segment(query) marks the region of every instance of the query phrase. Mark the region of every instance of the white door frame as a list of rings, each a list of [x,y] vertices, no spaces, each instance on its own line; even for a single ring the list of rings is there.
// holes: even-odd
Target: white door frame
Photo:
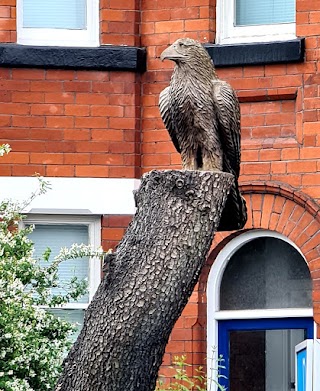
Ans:
[[[218,330],[218,321],[229,319],[255,319],[272,318],[295,317],[313,317],[313,310],[303,308],[299,309],[295,308],[291,309],[243,310],[220,311],[220,288],[223,275],[226,267],[233,254],[245,244],[252,240],[262,237],[270,237],[282,240],[294,247],[301,255],[306,262],[304,255],[294,242],[285,236],[276,232],[262,229],[256,229],[245,232],[231,240],[219,253],[214,262],[209,273],[207,284],[207,362],[208,390],[212,390],[211,382],[216,379],[217,371],[211,368],[216,368],[217,364]]]

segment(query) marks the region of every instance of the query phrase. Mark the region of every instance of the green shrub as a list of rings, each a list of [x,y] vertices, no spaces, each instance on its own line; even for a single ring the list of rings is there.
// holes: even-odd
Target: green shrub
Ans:
[[[181,356],[174,356],[173,366],[171,367],[174,371],[173,378],[176,380],[170,382],[166,381],[165,377],[160,374],[155,391],[207,391],[207,376],[203,369],[200,365],[196,370],[196,375],[190,378],[188,374],[186,368],[192,366],[186,362],[186,355]],[[217,389],[221,391],[226,391],[225,387],[219,384],[219,379],[224,375],[219,374],[219,370],[225,367],[222,365],[223,359],[221,356],[218,360],[217,367],[216,369],[212,368],[213,371],[218,371],[217,376],[216,375],[217,380],[213,379],[213,384],[216,385]],[[208,391],[211,391],[210,387]]]
[[[80,245],[73,245],[71,249],[63,249],[54,260],[50,261],[50,250],[46,251],[42,258],[47,262],[45,267],[39,267],[39,260],[33,258],[34,245],[27,237],[34,227],[21,227],[22,216],[21,211],[33,198],[47,190],[48,184],[39,178],[40,187],[38,191],[32,194],[29,200],[21,204],[8,200],[0,202],[0,391],[39,391],[52,390],[60,373],[63,356],[70,347],[69,337],[75,328],[72,324],[55,316],[43,308],[56,306],[77,299],[86,292],[86,283],[73,278],[65,289],[65,294],[51,295],[51,288],[59,286],[58,268],[60,263],[68,259],[86,256],[97,255],[90,246]],[[9,147],[0,147],[0,156],[9,152]]]

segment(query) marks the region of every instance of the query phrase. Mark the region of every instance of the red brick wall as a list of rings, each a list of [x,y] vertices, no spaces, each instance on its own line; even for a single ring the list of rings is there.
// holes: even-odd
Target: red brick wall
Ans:
[[[140,36],[139,32],[140,26],[140,11],[139,7],[140,3],[138,0],[100,0],[100,21],[101,43],[103,45],[109,44],[116,45],[123,45],[140,46]]]
[[[12,69],[0,68],[0,83],[2,91],[0,95],[0,141],[11,144],[12,152],[1,159],[0,171],[1,175],[30,176],[36,172],[45,176],[74,177],[140,177],[139,113],[140,95],[139,77],[133,73],[60,70],[22,69]]]
[[[0,42],[5,43],[16,42],[16,0],[2,0],[0,3]]]
[[[155,168],[181,168],[180,157],[175,151],[159,115],[158,98],[160,91],[168,85],[173,66],[170,61],[161,62],[159,56],[163,49],[179,37],[186,36],[205,42],[214,42],[216,26],[215,13],[215,0],[100,0],[100,44],[134,45],[146,47],[148,55],[147,72],[141,76],[126,72],[106,72],[0,68],[0,142],[9,142],[13,150],[9,155],[0,159],[0,176],[29,176],[37,172],[46,176],[85,177],[140,177],[140,173]],[[319,66],[320,0],[297,0],[297,35],[306,37],[306,61],[300,64],[265,65],[218,69],[217,74],[234,87],[240,99],[242,115],[242,162],[240,183],[281,183],[293,186],[296,193],[289,190],[278,199],[276,195],[267,193],[267,186],[262,190],[253,189],[247,197],[250,210],[247,227],[274,229],[288,234],[298,226],[292,239],[304,249],[314,278],[314,295],[316,319],[320,321],[319,252],[319,212],[314,208],[305,215],[309,204],[313,202],[306,198],[298,205],[301,215],[297,216],[297,200],[304,193],[316,200],[320,200],[320,135],[318,122],[320,114]],[[165,364],[170,364],[174,355],[185,353],[193,364],[203,364],[206,350],[206,272],[177,323],[165,356]],[[104,216],[102,220],[102,244],[105,249],[114,248],[130,220],[131,216]],[[0,42],[16,42],[15,19],[15,0],[0,0]],[[218,233],[215,243],[219,248],[225,237]],[[207,270],[216,253],[214,249]],[[266,215],[265,210],[270,210],[270,215]]]
[[[129,73],[74,71],[7,69],[3,68],[0,73],[2,90],[0,98],[2,103],[0,116],[1,140],[11,142],[14,152],[2,162],[1,175],[32,175],[34,169],[44,175],[75,176],[139,176],[140,156],[139,134],[140,128],[140,77]],[[301,64],[286,64],[218,69],[219,77],[229,81],[236,90],[242,102],[243,157],[242,180],[268,179],[288,182],[314,197],[319,199],[319,161],[318,109],[319,101],[317,68],[318,51],[318,2],[298,0],[297,5],[297,34],[306,36],[306,61]],[[139,10],[137,1],[102,0],[101,5],[101,40],[103,44],[138,44],[141,38],[141,45],[148,47],[148,71],[143,76],[141,105],[142,111],[142,162],[143,172],[155,167],[180,167],[180,158],[175,152],[161,121],[157,105],[159,92],[168,84],[172,69],[171,62],[160,63],[159,56],[164,47],[180,36],[190,36],[204,41],[213,41],[215,29],[215,1],[171,0],[164,2],[143,1]],[[2,42],[15,41],[15,1],[6,0],[1,3],[0,24]]]
[[[12,153],[0,160],[0,175],[29,176],[36,172],[45,176],[84,177],[140,177],[140,76],[129,72],[111,72],[0,68],[0,142],[7,142],[12,146]],[[140,13],[137,0],[100,0],[100,38],[102,44],[129,45],[140,45],[139,29]],[[16,42],[15,0],[3,0],[0,4],[0,42]]]
[[[102,217],[102,246],[105,251],[107,251],[110,249],[114,250],[116,246],[123,236],[127,227],[132,219],[132,215],[106,215]]]

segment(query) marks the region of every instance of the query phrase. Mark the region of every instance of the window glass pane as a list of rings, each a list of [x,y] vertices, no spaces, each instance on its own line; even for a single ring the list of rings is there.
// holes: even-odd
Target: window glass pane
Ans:
[[[33,232],[29,236],[35,245],[34,257],[41,259],[43,254],[48,247],[52,250],[50,260],[52,262],[54,258],[59,252],[61,248],[65,247],[69,248],[72,244],[76,243],[81,244],[81,243],[88,244],[88,226],[84,225],[45,225],[37,224]],[[89,272],[89,258],[82,258],[80,259],[72,259],[61,263],[59,267],[59,275],[61,283],[68,283],[75,275],[80,279],[88,278]],[[88,303],[88,295],[85,295],[77,301],[81,303]],[[53,294],[66,293],[58,288],[53,288],[52,291]],[[48,263],[44,261],[40,261],[41,266],[48,266]]]
[[[220,293],[220,310],[228,310],[294,308],[312,308],[312,287],[309,269],[304,260],[297,250],[287,243],[278,239],[267,237],[262,237],[253,240],[245,244],[230,258],[222,279]]]
[[[235,24],[236,26],[259,25],[264,24],[287,23],[291,23],[295,21],[295,0],[236,0]]]
[[[70,338],[71,342],[75,342],[83,326],[84,316],[84,310],[55,309],[51,309],[47,311],[49,311],[58,317],[68,321],[74,324],[77,328],[75,332]]]
[[[283,329],[281,330],[265,330],[243,331],[237,330],[229,332],[230,350],[230,370],[229,375],[230,387],[230,391],[278,391],[294,389],[295,376],[294,363],[294,347],[305,339],[305,329]]]
[[[45,28],[68,29],[86,29],[86,0],[23,0],[23,27],[28,28]]]

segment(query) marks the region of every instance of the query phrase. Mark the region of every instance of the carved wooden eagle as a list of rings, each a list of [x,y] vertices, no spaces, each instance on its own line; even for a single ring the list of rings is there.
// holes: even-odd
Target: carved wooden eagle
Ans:
[[[232,173],[235,178],[235,183],[229,194],[227,202],[221,218],[219,231],[240,229],[245,225],[247,218],[247,211],[245,201],[240,194],[238,187],[238,180],[240,169],[240,109],[238,100],[232,87],[226,82],[222,81],[217,77],[214,66],[207,52],[199,42],[188,38],[179,39],[161,53],[161,60],[168,59],[174,61],[175,65],[171,80],[170,85],[161,92],[159,103],[161,116],[176,149],[181,155],[183,169],[194,170],[221,171]]]

